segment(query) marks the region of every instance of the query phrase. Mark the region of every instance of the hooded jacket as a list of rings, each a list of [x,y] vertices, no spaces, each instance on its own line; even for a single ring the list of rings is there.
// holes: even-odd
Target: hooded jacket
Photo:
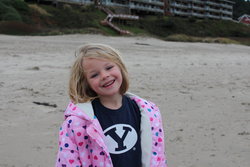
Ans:
[[[102,129],[98,120],[94,115],[93,108],[91,102],[74,104],[75,103],[70,102],[65,112],[65,120],[60,128],[59,135],[59,148],[56,163],[56,167],[113,167],[110,155],[107,147],[104,142],[104,134]],[[162,122],[160,112],[157,106],[153,103],[145,100],[135,95],[127,93],[126,95],[136,102],[140,110],[141,114],[141,138],[142,160],[142,167],[166,167],[165,151],[164,142],[164,134],[162,126]]]

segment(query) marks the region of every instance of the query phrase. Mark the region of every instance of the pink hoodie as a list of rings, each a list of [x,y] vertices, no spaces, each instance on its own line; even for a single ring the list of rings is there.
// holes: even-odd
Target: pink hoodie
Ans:
[[[75,105],[71,102],[68,106],[65,112],[65,119],[60,129],[59,136],[59,149],[56,162],[56,167],[96,167],[113,167],[110,155],[108,151],[107,147],[104,142],[104,136],[103,131],[99,123],[94,114],[91,102],[87,103],[80,103]],[[141,113],[141,135],[142,157],[142,167],[167,167],[166,162],[164,150],[164,134],[162,126],[162,122],[160,112],[157,106],[154,104],[138,97],[132,94],[127,93],[127,96],[136,101],[136,102],[140,109]]]

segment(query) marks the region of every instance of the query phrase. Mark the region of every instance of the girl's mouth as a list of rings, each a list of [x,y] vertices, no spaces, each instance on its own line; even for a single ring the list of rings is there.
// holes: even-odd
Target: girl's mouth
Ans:
[[[115,81],[116,80],[112,80],[108,82],[103,85],[102,87],[106,88],[112,85]]]

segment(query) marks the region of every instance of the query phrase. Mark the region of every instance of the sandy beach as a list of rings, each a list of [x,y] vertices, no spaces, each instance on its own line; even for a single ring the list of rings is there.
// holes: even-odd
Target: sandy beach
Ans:
[[[74,51],[83,44],[94,42],[107,44],[112,46],[121,52],[130,74],[130,92],[152,101],[160,107],[163,118],[166,144],[166,150],[169,167],[249,167],[250,163],[250,47],[241,45],[208,44],[202,43],[169,42],[147,37],[110,37],[99,35],[74,35],[52,36],[16,36],[0,35],[0,114],[0,167],[54,167],[56,157],[59,127],[63,120],[63,113],[69,101],[67,93],[68,81],[70,68],[74,59]],[[43,102],[47,105],[39,105]]]

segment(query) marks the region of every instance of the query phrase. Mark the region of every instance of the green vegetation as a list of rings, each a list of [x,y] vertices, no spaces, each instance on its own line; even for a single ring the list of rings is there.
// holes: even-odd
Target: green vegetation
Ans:
[[[100,23],[107,15],[92,5],[88,6],[73,6],[66,4],[58,6],[57,8],[51,5],[42,5],[27,3],[22,0],[0,0],[0,33],[4,34],[27,35],[57,35],[64,34],[87,33],[96,33],[108,35],[119,35],[117,32],[108,27],[101,25]],[[156,37],[165,40],[179,41],[202,42],[233,43],[242,43],[250,46],[250,27],[245,25],[230,21],[201,19],[191,18],[184,18],[164,16],[146,16],[137,21],[121,21],[113,19],[113,23],[118,25],[122,29],[128,30],[135,35],[144,35]]]
[[[156,35],[164,37],[173,34],[184,34],[192,36],[197,36],[204,37],[208,36],[213,37],[229,37],[233,36],[240,37],[250,37],[250,28],[246,26],[230,21],[220,20],[203,20],[192,18],[188,18],[166,17],[162,17],[158,18],[154,17],[148,17],[146,18],[141,20],[141,25],[151,33],[153,33]]]
[[[28,5],[24,2],[19,0],[1,0],[0,3],[0,20],[3,21],[26,21],[26,18],[29,13],[29,9]]]
[[[190,36],[183,34],[175,34],[173,35],[169,35],[166,39],[166,40],[171,41],[175,41],[179,42],[180,41],[192,42],[196,42],[213,43],[230,44],[241,44],[237,41],[232,39],[217,37],[218,38],[214,37],[216,38],[206,37],[205,38],[199,37]]]
[[[4,34],[27,35],[53,35],[69,33],[102,33],[106,34],[113,33],[109,29],[100,25],[100,20],[103,20],[106,16],[105,14],[96,8],[92,5],[88,6],[77,6],[63,5],[58,8],[49,5],[45,5],[29,4],[22,0],[0,0],[0,33]]]

